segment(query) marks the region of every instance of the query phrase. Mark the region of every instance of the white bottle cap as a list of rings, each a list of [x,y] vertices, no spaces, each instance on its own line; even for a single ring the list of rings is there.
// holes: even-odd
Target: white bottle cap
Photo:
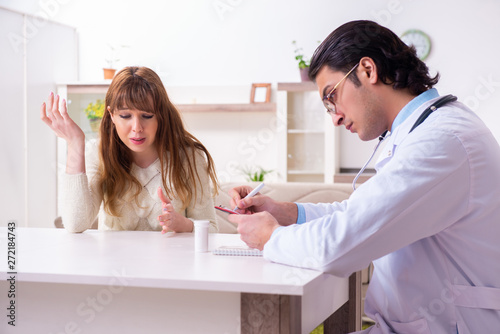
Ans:
[[[209,220],[194,220],[194,224],[195,228],[197,227],[204,228],[204,227],[208,228],[210,223]]]

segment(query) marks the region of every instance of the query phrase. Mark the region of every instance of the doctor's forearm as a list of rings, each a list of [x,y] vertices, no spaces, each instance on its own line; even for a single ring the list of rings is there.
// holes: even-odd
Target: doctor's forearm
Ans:
[[[279,223],[280,225],[285,226],[291,225],[296,223],[298,214],[297,205],[291,202],[276,202],[273,208],[270,212]]]

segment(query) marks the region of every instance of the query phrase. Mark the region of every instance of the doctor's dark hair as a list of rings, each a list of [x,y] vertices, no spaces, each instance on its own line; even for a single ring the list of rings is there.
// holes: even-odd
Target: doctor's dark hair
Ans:
[[[417,95],[433,87],[439,81],[439,73],[434,77],[429,77],[429,70],[425,63],[418,58],[414,47],[409,47],[395,34],[390,30],[372,21],[361,20],[349,22],[337,28],[323,41],[313,54],[309,72],[310,79],[314,81],[321,68],[325,65],[334,70],[346,73],[364,57],[370,57],[376,63],[378,76],[384,84],[392,85],[393,89],[401,89],[408,88],[411,94]],[[357,86],[361,85],[355,71],[348,77]]]

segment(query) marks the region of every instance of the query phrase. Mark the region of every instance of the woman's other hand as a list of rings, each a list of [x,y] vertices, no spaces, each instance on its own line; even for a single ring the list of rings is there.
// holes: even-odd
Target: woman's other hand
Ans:
[[[173,207],[170,200],[164,195],[161,186],[158,189],[158,196],[162,202],[162,214],[158,218],[159,223],[162,227],[162,234],[163,234],[169,231],[180,232],[192,232],[194,227],[193,222],[189,219],[176,212]]]

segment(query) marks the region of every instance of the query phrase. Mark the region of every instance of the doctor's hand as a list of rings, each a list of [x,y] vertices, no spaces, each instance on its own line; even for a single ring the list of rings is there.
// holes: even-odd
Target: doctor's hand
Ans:
[[[296,203],[291,202],[278,202],[269,197],[258,193],[253,197],[242,199],[246,196],[254,189],[248,186],[240,186],[231,189],[228,193],[231,198],[230,204],[231,208],[238,207],[237,212],[245,214],[250,214],[260,212],[267,212],[281,225],[285,226],[293,224],[297,221],[298,212]]]
[[[162,202],[162,214],[158,218],[159,223],[162,227],[162,234],[170,231],[179,232],[192,232],[194,227],[193,222],[189,219],[176,212],[173,207],[170,200],[164,195],[161,187],[158,187],[158,196]]]
[[[276,219],[268,212],[254,213],[256,214],[244,215],[231,214],[227,217],[229,221],[238,225],[237,232],[241,234],[241,238],[249,247],[263,250],[264,246],[269,240],[274,230],[280,226]]]
[[[230,189],[228,193],[231,198],[230,205],[231,208],[238,207],[238,212],[245,214],[260,212],[265,211],[271,212],[274,205],[274,200],[267,196],[262,195],[258,193],[254,196],[249,198],[243,199],[246,196],[253,190],[250,186],[241,186]]]
[[[41,120],[51,128],[58,137],[66,140],[69,146],[76,144],[80,144],[84,143],[85,137],[84,133],[81,129],[69,116],[67,110],[66,102],[63,98],[60,110],[59,109],[59,95],[55,96],[52,92],[49,96],[47,103],[43,103],[41,107]]]

